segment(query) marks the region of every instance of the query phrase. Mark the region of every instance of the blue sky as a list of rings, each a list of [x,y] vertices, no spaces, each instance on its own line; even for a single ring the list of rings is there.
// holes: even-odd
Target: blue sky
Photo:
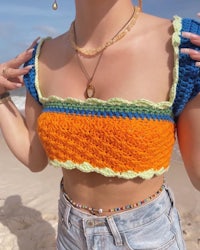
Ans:
[[[56,12],[51,9],[52,0],[1,0],[0,15],[0,63],[15,56],[27,47],[36,37],[55,36],[66,31],[74,17],[74,0],[57,0],[59,8]],[[146,12],[157,15],[162,17],[171,18],[175,15],[179,15],[185,17],[196,18],[196,13],[200,11],[200,0],[143,0],[143,10]],[[138,0],[134,0],[135,4]]]

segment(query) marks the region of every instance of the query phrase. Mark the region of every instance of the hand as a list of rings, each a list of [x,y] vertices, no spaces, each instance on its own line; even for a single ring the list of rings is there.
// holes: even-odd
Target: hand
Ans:
[[[197,67],[200,67],[200,50],[199,51],[191,49],[186,48],[182,48],[181,51],[181,53],[188,54],[192,59],[197,61],[196,64]],[[199,46],[200,49],[200,36],[199,35],[188,32],[182,32],[182,36],[186,38],[190,39],[191,43],[193,43],[195,45]],[[198,17],[200,17],[200,13],[197,13]]]
[[[24,83],[23,82],[23,75],[27,74],[32,67],[32,65],[23,68],[19,68],[32,57],[33,48],[36,44],[39,39],[38,37],[31,45],[28,49],[20,54],[15,58],[8,61],[0,64],[0,93],[2,93],[8,90],[11,90],[22,87]]]

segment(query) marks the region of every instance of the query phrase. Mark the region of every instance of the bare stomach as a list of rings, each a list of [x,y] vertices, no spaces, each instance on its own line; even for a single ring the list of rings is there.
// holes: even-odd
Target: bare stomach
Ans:
[[[157,192],[163,184],[163,176],[155,177],[149,180],[144,180],[140,178],[135,178],[131,180],[128,180],[115,177],[105,177],[102,175],[95,173],[84,173],[78,170],[67,170],[63,169],[63,183],[64,189],[68,196],[76,203],[82,204],[90,207],[100,209],[107,210],[111,208],[120,207],[130,204],[136,203],[139,201],[143,200]],[[112,213],[110,213],[106,212],[102,215],[108,215]]]

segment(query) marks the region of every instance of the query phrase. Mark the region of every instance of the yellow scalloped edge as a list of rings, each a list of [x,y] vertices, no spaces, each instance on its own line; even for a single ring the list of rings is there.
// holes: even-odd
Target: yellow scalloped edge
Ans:
[[[116,172],[111,169],[108,167],[102,168],[94,167],[90,164],[86,162],[84,162],[81,164],[75,163],[69,160],[65,162],[61,162],[56,160],[51,160],[50,159],[49,164],[55,167],[61,167],[66,169],[69,170],[77,169],[83,172],[88,173],[94,172],[105,176],[106,177],[117,177],[126,179],[130,179],[138,177],[145,179],[150,179],[155,175],[161,175],[169,169],[169,165],[167,168],[162,167],[158,170],[156,170],[152,168],[146,171],[141,172],[129,171],[131,170],[124,172]]]
[[[51,39],[51,37],[48,37],[41,39],[36,49],[35,62],[35,86],[38,96],[40,102],[42,103],[43,97],[40,89],[39,76],[39,57],[41,49],[41,48],[43,44],[46,40]]]
[[[181,40],[180,35],[181,35],[182,23],[182,18],[178,16],[174,16],[173,24],[174,30],[174,32],[172,36],[172,43],[174,50],[174,60],[173,77],[173,84],[170,91],[170,96],[169,100],[172,105],[174,101],[176,96],[176,90],[179,78],[179,48]]]

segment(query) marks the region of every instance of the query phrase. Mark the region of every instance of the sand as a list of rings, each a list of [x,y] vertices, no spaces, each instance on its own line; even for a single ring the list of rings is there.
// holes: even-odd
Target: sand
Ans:
[[[57,226],[57,203],[59,192],[59,182],[61,178],[61,171],[53,167],[49,166],[41,173],[32,173],[18,161],[14,157],[9,151],[1,135],[0,137],[0,171],[1,175],[0,182],[0,250],[51,250],[55,249],[55,242]],[[180,156],[179,150],[176,146],[173,154],[171,168],[167,177],[168,182],[174,191],[177,206],[180,212],[181,221],[183,228],[183,232],[188,250],[195,250],[200,249],[200,193],[193,188],[185,172]]]

